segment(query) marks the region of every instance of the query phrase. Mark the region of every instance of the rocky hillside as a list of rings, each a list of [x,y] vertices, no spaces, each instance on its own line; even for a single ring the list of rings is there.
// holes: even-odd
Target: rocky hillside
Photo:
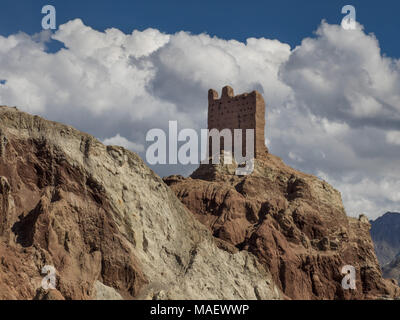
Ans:
[[[0,107],[0,299],[147,299],[278,299],[282,297],[268,272],[247,249],[239,252],[230,244],[214,238],[208,229],[198,222],[160,178],[149,169],[137,155],[120,147],[105,146],[91,136],[78,131],[70,127],[21,112],[14,108]],[[57,272],[56,290],[41,290],[42,275],[41,270],[44,265],[53,265]]]
[[[383,266],[391,262],[400,252],[400,213],[390,212],[385,213],[385,214],[373,221],[371,221],[371,236],[373,240],[377,257],[381,265]]]
[[[369,233],[370,223],[362,214],[359,219],[347,217],[342,202],[340,193],[327,183],[313,176],[299,172],[285,165],[278,157],[266,153],[255,161],[255,170],[250,176],[235,176],[236,165],[202,165],[188,178],[177,176],[166,177],[164,180],[199,221],[211,230],[214,236],[233,246],[237,252],[252,252],[272,275],[275,282],[289,299],[372,299],[384,297],[395,297],[399,295],[399,289],[394,281],[383,279]],[[344,290],[341,285],[342,279],[341,268],[347,264],[355,267],[357,275],[356,290]]]

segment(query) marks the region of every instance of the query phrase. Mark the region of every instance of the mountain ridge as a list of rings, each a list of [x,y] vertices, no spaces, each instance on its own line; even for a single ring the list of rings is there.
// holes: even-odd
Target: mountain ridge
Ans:
[[[400,258],[399,260],[400,252],[400,213],[396,212],[387,212],[371,222],[371,236],[373,240],[377,257],[382,268],[383,276],[393,278],[400,282]]]
[[[281,299],[282,295],[269,274],[251,253],[233,253],[219,249],[219,245],[208,230],[195,219],[157,175],[145,165],[138,155],[121,147],[104,145],[92,136],[65,125],[4,106],[0,109],[0,218],[2,222],[0,232],[0,299],[237,299]],[[41,285],[44,275],[40,272],[45,265],[54,266],[56,273],[56,289],[45,289]]]

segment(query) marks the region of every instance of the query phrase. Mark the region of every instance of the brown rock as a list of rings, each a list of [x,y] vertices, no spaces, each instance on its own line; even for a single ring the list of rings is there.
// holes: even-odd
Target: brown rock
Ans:
[[[57,291],[51,290],[45,293],[41,292],[38,297],[45,299],[91,299],[93,282],[98,279],[115,288],[127,297],[136,295],[138,291],[147,281],[140,268],[132,250],[132,246],[120,232],[112,214],[112,206],[102,185],[81,166],[70,162],[61,149],[44,138],[32,137],[22,138],[11,130],[7,134],[7,143],[0,158],[0,201],[2,208],[0,215],[2,222],[0,235],[1,239],[0,248],[1,256],[8,262],[0,266],[0,277],[14,284],[13,292],[1,291],[2,297],[17,298],[30,298],[34,296],[42,278],[40,271],[44,265],[53,265],[58,272]],[[35,121],[40,123],[38,118],[21,118],[22,114],[15,113],[22,120],[28,121],[25,126],[35,126]],[[7,129],[3,113],[2,129],[3,133]],[[87,136],[86,144],[91,139]]]
[[[117,146],[105,146],[93,137],[70,127],[21,112],[14,108],[0,107],[0,299],[187,299],[278,299],[282,296],[270,275],[252,254],[239,251],[229,242],[215,241],[210,231],[197,221],[162,180],[150,170],[136,154]],[[40,285],[44,276],[41,272],[45,265],[55,266],[56,274],[56,289],[43,290]]]
[[[195,216],[213,232],[214,236],[232,244],[240,250],[247,250],[256,255],[261,263],[271,272],[275,281],[286,295],[293,299],[359,299],[378,298],[384,296],[397,297],[400,292],[398,286],[383,278],[375,254],[369,231],[370,225],[365,217],[355,219],[347,217],[342,202],[340,193],[325,182],[313,176],[299,172],[287,166],[278,157],[266,153],[263,157],[256,159],[254,172],[250,175],[241,177],[233,175],[234,170],[227,170],[217,165],[202,165],[187,179],[168,177],[164,180]],[[341,268],[347,264],[355,267],[357,274],[356,290],[344,290],[341,285],[342,277]]]
[[[46,290],[42,289],[38,289],[37,293],[34,299],[37,300],[65,300],[65,299],[61,293],[56,289],[52,289]]]

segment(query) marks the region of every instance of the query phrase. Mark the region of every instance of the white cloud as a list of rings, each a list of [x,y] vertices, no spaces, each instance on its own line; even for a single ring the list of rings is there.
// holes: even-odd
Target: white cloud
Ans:
[[[140,153],[144,151],[146,132],[152,128],[168,128],[168,120],[177,120],[180,129],[187,127],[198,129],[206,127],[207,92],[210,87],[219,90],[228,83],[239,93],[256,89],[263,93],[267,106],[266,132],[269,150],[300,170],[319,175],[323,173],[331,183],[341,191],[349,214],[365,212],[371,217],[382,213],[387,208],[400,210],[400,200],[395,194],[399,189],[400,173],[398,168],[400,120],[400,60],[382,56],[378,41],[374,35],[367,35],[359,24],[356,31],[346,31],[339,26],[322,23],[314,37],[304,39],[300,45],[292,50],[288,45],[275,40],[250,38],[244,43],[233,40],[224,40],[204,34],[194,35],[184,31],[173,34],[165,34],[155,29],[137,30],[128,35],[113,27],[101,32],[84,25],[79,18],[60,26],[52,38],[64,43],[65,48],[55,53],[46,52],[45,43],[51,34],[45,32],[32,37],[21,33],[0,38],[0,79],[7,81],[0,86],[0,104],[15,105],[24,110],[73,125],[96,136],[108,144],[118,144]],[[194,167],[152,167],[161,175],[180,172],[189,173]]]
[[[400,193],[397,191],[400,190],[400,180],[396,178],[395,179],[383,177],[385,178],[372,179],[369,177],[362,178],[361,180],[351,181],[352,177],[346,177],[346,179],[337,180],[320,171],[318,176],[334,184],[341,191],[344,204],[349,215],[357,217],[362,213],[368,213],[369,218],[374,219],[381,215],[382,213],[390,211],[398,211],[400,199]]]
[[[388,131],[386,135],[386,139],[388,143],[396,145],[400,145],[400,131]]]
[[[114,145],[121,146],[132,151],[138,152],[142,152],[145,150],[144,145],[133,142],[130,141],[124,137],[120,136],[120,134],[118,134],[112,138],[108,138],[102,141],[106,145]]]
[[[302,41],[301,45],[294,49],[289,60],[281,70],[282,79],[293,88],[297,103],[312,111],[315,115],[348,122],[354,125],[364,125],[366,121],[371,122],[375,125],[386,126],[388,121],[393,125],[400,126],[400,69],[397,61],[381,55],[379,44],[374,35],[366,35],[359,24],[357,30],[345,30],[337,25],[330,25],[323,22],[317,31],[315,38],[307,38]]]

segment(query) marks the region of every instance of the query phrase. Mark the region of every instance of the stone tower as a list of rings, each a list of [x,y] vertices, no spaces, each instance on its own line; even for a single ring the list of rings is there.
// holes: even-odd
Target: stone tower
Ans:
[[[245,129],[254,129],[255,135],[254,144],[254,153],[256,158],[262,154],[268,152],[265,142],[264,132],[265,122],[265,103],[261,94],[255,90],[250,93],[245,93],[235,96],[233,89],[229,86],[225,86],[222,90],[221,98],[218,98],[218,93],[211,88],[208,93],[208,129],[216,129],[220,131],[224,129],[230,129],[233,137],[233,129],[242,129],[242,155],[246,154],[246,133]],[[221,151],[223,148],[223,141],[221,141]]]

